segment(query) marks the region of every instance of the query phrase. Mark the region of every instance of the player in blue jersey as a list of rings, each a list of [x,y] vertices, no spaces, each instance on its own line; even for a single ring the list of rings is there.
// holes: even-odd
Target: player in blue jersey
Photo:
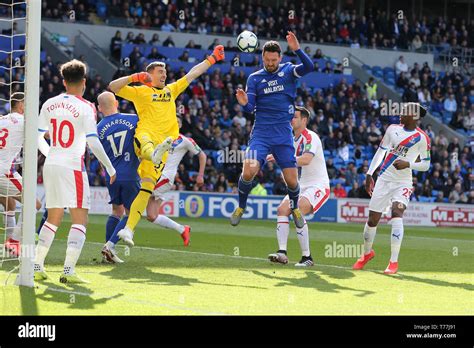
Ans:
[[[236,97],[245,112],[250,113],[255,112],[255,121],[250,138],[241,176],[238,183],[239,199],[239,205],[232,214],[230,220],[233,226],[238,225],[245,210],[248,196],[253,187],[254,178],[264,164],[268,154],[272,154],[282,171],[287,186],[293,218],[297,227],[302,228],[306,222],[297,205],[300,191],[291,123],[295,112],[296,84],[298,78],[314,70],[313,61],[301,50],[298,40],[292,32],[288,32],[287,39],[289,49],[295,52],[303,64],[296,65],[289,63],[281,64],[282,56],[282,49],[277,41],[267,41],[263,47],[262,58],[264,67],[250,75],[247,81],[246,91],[237,88]]]
[[[135,153],[134,146],[134,139],[135,131],[138,120],[137,115],[131,114],[122,114],[118,112],[118,103],[113,93],[107,92],[102,92],[98,98],[98,108],[104,117],[97,126],[99,139],[102,144],[107,155],[110,159],[117,173],[117,179],[113,184],[109,184],[109,179],[106,180],[112,206],[112,213],[109,217],[106,224],[106,242],[112,239],[115,231],[118,231],[125,226],[128,216],[130,207],[140,189],[140,178],[137,171],[140,162]],[[114,243],[105,245],[102,250],[102,254],[107,261],[120,263],[121,261],[117,256],[114,249],[114,245],[118,240],[118,236]]]

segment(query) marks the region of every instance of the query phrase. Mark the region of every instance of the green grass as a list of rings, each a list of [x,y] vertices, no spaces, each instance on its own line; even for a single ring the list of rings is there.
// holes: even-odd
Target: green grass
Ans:
[[[457,314],[466,315],[474,313],[474,233],[471,229],[406,227],[400,258],[399,275],[387,276],[382,273],[388,263],[390,248],[389,226],[379,227],[374,246],[377,254],[364,271],[352,271],[353,257],[327,257],[326,246],[361,243],[363,225],[319,223],[310,224],[311,247],[316,266],[309,269],[295,269],[294,264],[299,258],[299,248],[294,229],[290,232],[289,249],[290,264],[286,266],[271,264],[265,259],[267,254],[276,250],[275,223],[270,221],[243,220],[238,228],[233,228],[224,219],[177,219],[182,223],[190,224],[193,230],[191,247],[185,248],[176,232],[159,228],[144,221],[140,223],[135,236],[136,247],[126,256],[124,247],[119,247],[120,255],[127,263],[115,266],[100,264],[100,251],[104,238],[106,216],[91,216],[87,234],[88,238],[76,271],[92,284],[65,286],[58,281],[63,265],[69,221],[65,221],[57,236],[46,261],[47,270],[52,277],[49,281],[37,283],[33,290],[12,286],[14,275],[7,279],[8,272],[17,265],[16,261],[4,262],[0,270],[0,315],[45,314],[56,315],[138,315],[142,314],[163,315],[240,314],[326,314],[330,315],[355,314]]]

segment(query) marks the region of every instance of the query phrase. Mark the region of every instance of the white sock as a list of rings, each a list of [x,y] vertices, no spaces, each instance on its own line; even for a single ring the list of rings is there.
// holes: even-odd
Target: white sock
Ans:
[[[180,233],[180,234],[184,232],[185,228],[184,226],[177,223],[171,219],[166,216],[162,215],[159,215],[153,222],[153,223],[161,226],[166,228],[173,229]]]
[[[398,262],[398,258],[402,241],[403,240],[404,230],[403,222],[402,218],[398,217],[391,219],[392,228],[391,233],[391,256],[390,261],[393,262]]]
[[[372,249],[372,246],[375,238],[376,232],[377,227],[370,227],[366,222],[364,229],[364,235],[363,233],[364,239],[364,254],[368,254]]]
[[[66,257],[64,265],[64,274],[74,274],[74,270],[77,262],[81,253],[84,243],[86,239],[86,227],[82,225],[77,224],[73,224],[69,232],[68,240],[67,244]]]
[[[278,216],[277,219],[277,228],[276,230],[277,238],[279,246],[279,250],[287,250],[287,244],[289,232],[289,217],[287,216]]]
[[[6,215],[6,219],[5,217],[6,223],[5,222],[6,237],[8,238],[12,238],[16,224],[15,212],[7,212]]]
[[[36,247],[36,251],[35,264],[36,264],[43,268],[45,259],[48,253],[54,239],[56,231],[57,231],[58,227],[50,223],[45,222],[42,227],[40,231],[38,243]]]
[[[308,226],[306,222],[303,227],[304,228],[296,228],[297,236],[300,246],[302,252],[302,256],[306,256],[306,257],[310,256],[309,239]]]
[[[107,241],[106,244],[106,246],[110,249],[114,250],[115,248],[115,244],[113,242],[109,241]]]

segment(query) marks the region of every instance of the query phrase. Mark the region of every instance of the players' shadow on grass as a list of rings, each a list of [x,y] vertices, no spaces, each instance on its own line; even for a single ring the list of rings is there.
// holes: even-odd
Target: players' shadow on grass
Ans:
[[[95,306],[107,303],[110,300],[124,296],[120,293],[109,297],[93,298],[94,293],[95,292],[86,287],[87,285],[72,284],[65,287],[61,287],[52,282],[44,281],[40,284],[42,284],[47,286],[43,293],[37,294],[35,298],[49,302],[55,302],[69,304],[68,309],[76,309],[85,310],[94,309]]]
[[[401,273],[397,274],[399,275],[393,276],[393,279],[401,280],[403,281],[407,281],[418,282],[430,285],[446,287],[453,287],[462,289],[470,291],[474,291],[474,284],[470,283],[454,283],[442,280],[422,278],[410,275],[406,275]]]
[[[261,276],[268,279],[277,280],[281,281],[274,286],[280,287],[287,286],[294,286],[304,288],[309,288],[313,289],[317,291],[325,292],[336,293],[343,291],[352,291],[356,293],[355,296],[362,297],[369,295],[374,294],[374,291],[365,290],[359,289],[355,289],[348,287],[342,286],[338,284],[329,282],[316,273],[316,271],[305,271],[305,278],[300,278],[286,277],[276,276],[265,273],[255,270],[251,271],[256,275]],[[343,270],[339,271],[344,272],[350,273],[350,272]],[[350,279],[350,276],[345,277]],[[342,277],[337,279],[343,279]]]
[[[109,276],[110,278],[122,280],[131,283],[143,284],[144,282],[159,285],[169,285],[173,286],[177,285],[182,286],[188,286],[196,284],[202,284],[218,286],[239,287],[253,289],[266,289],[265,287],[261,287],[248,285],[228,284],[202,281],[196,278],[185,277],[176,275],[175,274],[161,273],[154,272],[146,267],[138,269],[134,264],[132,268],[125,265],[120,265],[100,274],[102,275]]]

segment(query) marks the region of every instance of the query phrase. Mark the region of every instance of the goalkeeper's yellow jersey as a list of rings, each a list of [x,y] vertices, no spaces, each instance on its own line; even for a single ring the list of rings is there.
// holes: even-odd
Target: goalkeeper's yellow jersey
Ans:
[[[171,136],[176,139],[179,134],[179,128],[177,120],[175,100],[189,85],[186,78],[184,77],[175,82],[167,85],[163,88],[149,87],[145,85],[137,86],[125,86],[118,91],[116,95],[130,101],[134,104],[139,119],[135,133],[145,132],[155,139],[163,139],[163,136]]]

